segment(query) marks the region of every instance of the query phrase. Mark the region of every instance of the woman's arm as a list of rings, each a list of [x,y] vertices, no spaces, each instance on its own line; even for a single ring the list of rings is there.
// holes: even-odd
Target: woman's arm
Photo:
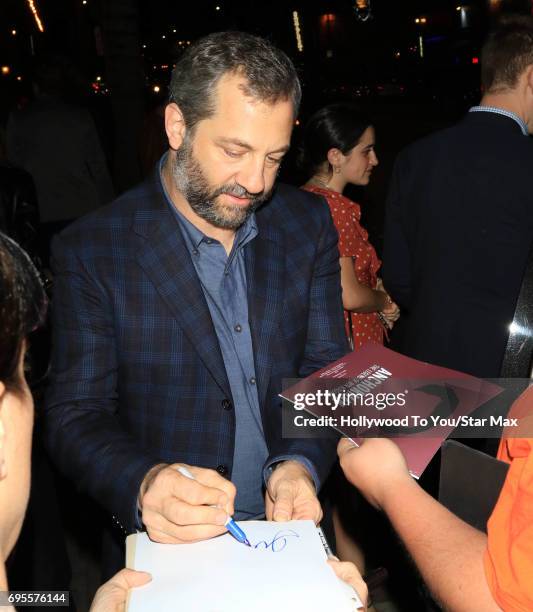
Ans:
[[[351,257],[340,257],[342,294],[343,306],[345,310],[361,313],[379,312],[387,310],[391,308],[391,302],[387,294],[383,291],[370,288],[360,283],[355,274],[353,261]]]

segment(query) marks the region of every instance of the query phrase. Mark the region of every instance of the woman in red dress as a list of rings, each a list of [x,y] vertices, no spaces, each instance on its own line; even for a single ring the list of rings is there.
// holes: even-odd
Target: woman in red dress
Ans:
[[[369,341],[383,343],[384,336],[399,317],[399,309],[386,292],[378,276],[381,263],[368,239],[368,233],[360,224],[361,211],[359,205],[342,195],[347,184],[368,185],[373,168],[379,163],[375,151],[375,136],[373,126],[350,103],[328,105],[315,113],[305,128],[303,146],[303,161],[311,177],[302,188],[323,196],[328,203],[339,237],[342,294],[347,334],[354,350]]]
[[[399,309],[387,294],[378,276],[381,263],[368,239],[368,233],[360,224],[361,211],[359,205],[342,195],[347,184],[363,186],[369,183],[372,170],[379,163],[375,151],[375,134],[371,123],[363,117],[353,105],[346,103],[328,105],[314,114],[305,127],[302,154],[302,162],[310,178],[302,188],[324,197],[329,205],[339,238],[338,244],[340,257],[342,296],[347,334],[353,349],[357,349],[369,341],[383,343],[384,337],[399,316]],[[329,494],[333,509],[333,517],[338,555],[342,561],[351,560],[357,565],[361,573],[365,573],[364,553],[350,531],[349,525],[353,523],[354,509],[358,507],[343,476],[337,472],[329,482]]]

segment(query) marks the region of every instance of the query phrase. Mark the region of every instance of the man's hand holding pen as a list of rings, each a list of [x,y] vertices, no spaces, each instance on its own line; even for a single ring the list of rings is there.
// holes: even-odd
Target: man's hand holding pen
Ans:
[[[154,541],[162,543],[183,543],[204,540],[225,533],[227,519],[234,514],[235,485],[224,478],[214,470],[190,466],[186,467],[193,476],[194,480],[177,471],[181,464],[160,464],[151,469],[145,477],[141,486],[139,502],[143,522],[150,538]]]

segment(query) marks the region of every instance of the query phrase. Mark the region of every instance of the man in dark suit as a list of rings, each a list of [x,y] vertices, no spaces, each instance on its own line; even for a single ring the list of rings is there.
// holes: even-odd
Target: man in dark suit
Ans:
[[[396,163],[389,194],[385,235],[383,277],[387,290],[408,316],[396,348],[406,354],[425,361],[485,377],[498,377],[533,234],[533,143],[528,135],[533,128],[533,25],[530,16],[505,21],[489,37],[482,52],[482,81],[484,93],[480,106],[474,107],[459,124],[415,143],[400,155]]]
[[[152,539],[163,543],[202,540],[222,533],[228,514],[243,519],[265,515],[269,520],[321,519],[317,492],[335,458],[335,441],[283,439],[280,392],[283,378],[306,376],[347,352],[343,326],[336,234],[327,207],[320,199],[281,184],[271,194],[282,157],[287,150],[300,98],[300,86],[291,60],[264,40],[243,33],[218,33],[196,42],[180,59],[173,73],[165,121],[170,150],[160,163],[153,178],[109,206],[68,228],[55,242],[54,351],[51,387],[47,403],[48,445],[58,465],[107,509],[123,534],[145,527]],[[190,480],[176,470],[177,464],[186,464],[196,479]],[[122,562],[116,547],[111,556],[117,566]]]

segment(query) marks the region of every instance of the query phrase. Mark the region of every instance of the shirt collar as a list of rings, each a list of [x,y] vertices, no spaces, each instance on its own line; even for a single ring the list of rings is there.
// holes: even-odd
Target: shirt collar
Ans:
[[[524,120],[516,114],[510,111],[501,108],[489,106],[483,106],[475,106],[469,109],[469,112],[488,112],[505,116],[515,121],[520,127],[522,132],[525,136],[529,135],[528,127]]]
[[[158,177],[167,203],[176,217],[181,226],[186,232],[190,241],[194,248],[198,248],[202,242],[211,243],[217,241],[208,237],[184,216],[176,207],[173,203],[167,191],[163,178],[163,169],[169,152],[165,152],[158,163]],[[258,227],[254,212],[248,216],[243,224],[237,230],[232,251],[239,249],[258,235]]]

